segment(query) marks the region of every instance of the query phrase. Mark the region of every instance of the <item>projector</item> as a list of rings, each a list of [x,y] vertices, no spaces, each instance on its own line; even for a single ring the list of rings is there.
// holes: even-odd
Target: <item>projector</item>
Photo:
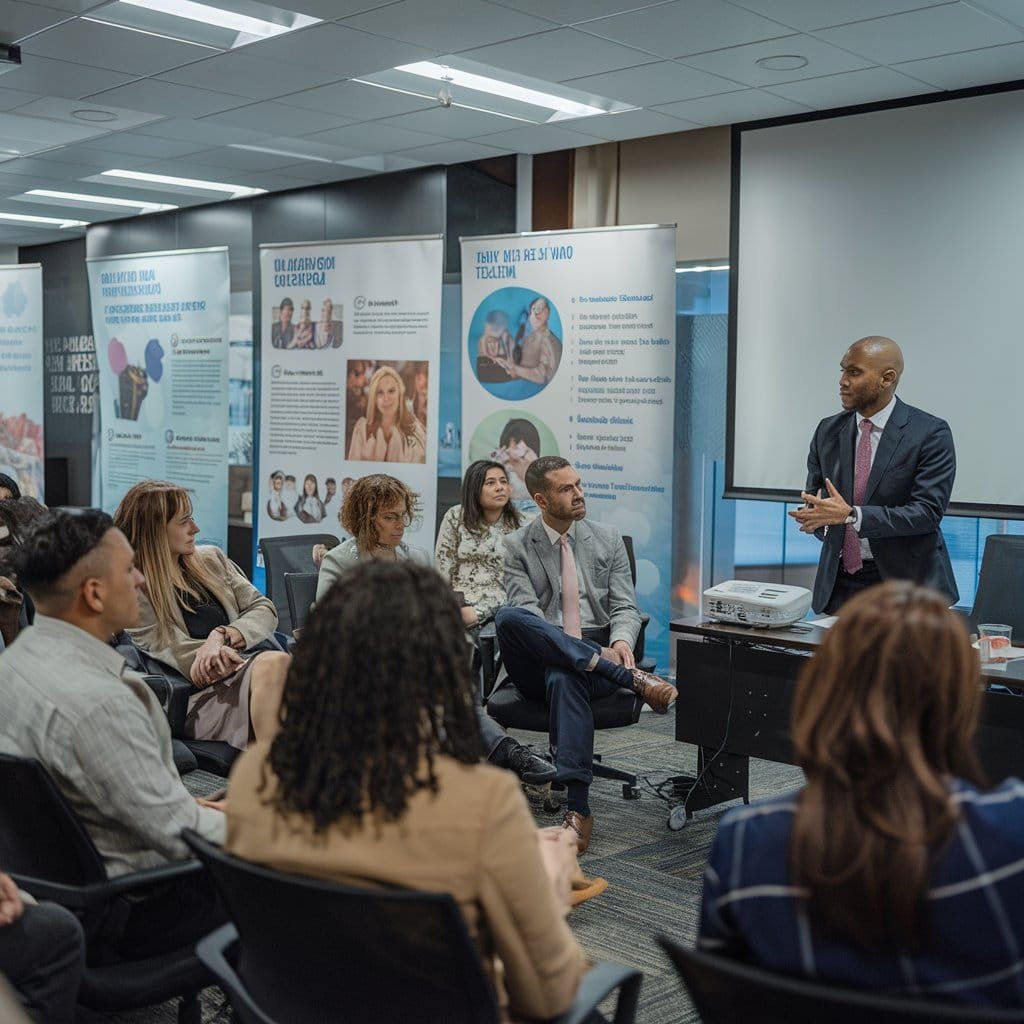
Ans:
[[[787,626],[800,620],[811,606],[811,590],[801,587],[736,580],[729,580],[705,590],[703,597],[703,614],[711,619],[761,628],[777,628]]]
[[[21,66],[21,52],[19,46],[12,44],[0,43],[0,74],[13,70]]]

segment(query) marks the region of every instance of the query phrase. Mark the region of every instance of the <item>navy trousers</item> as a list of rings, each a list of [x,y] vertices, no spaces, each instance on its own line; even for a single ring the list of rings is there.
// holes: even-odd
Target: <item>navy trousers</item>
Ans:
[[[503,661],[514,684],[527,699],[547,701],[549,708],[549,728],[558,782],[590,785],[592,778],[594,724],[591,701],[611,694],[621,687],[629,688],[632,678],[627,669],[602,659],[596,671],[586,671],[587,667],[609,638],[608,630],[589,631],[583,639],[569,636],[560,628],[521,607],[503,607],[496,614],[496,630]]]

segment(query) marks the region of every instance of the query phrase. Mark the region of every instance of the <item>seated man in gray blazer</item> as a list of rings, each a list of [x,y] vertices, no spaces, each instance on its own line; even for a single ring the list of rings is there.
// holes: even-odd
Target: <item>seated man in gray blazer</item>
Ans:
[[[567,807],[562,826],[575,832],[580,854],[588,848],[593,823],[587,797],[592,779],[593,733],[592,700],[623,688],[634,691],[658,713],[666,713],[678,695],[676,689],[662,679],[636,668],[633,649],[641,625],[626,550],[619,532],[611,527],[586,521],[586,504],[579,476],[568,461],[558,456],[543,456],[531,463],[524,478],[529,493],[540,509],[540,516],[505,539],[505,580],[509,606],[497,611],[496,628],[504,663],[513,682],[525,697],[550,703],[550,726],[558,780],[567,786]]]

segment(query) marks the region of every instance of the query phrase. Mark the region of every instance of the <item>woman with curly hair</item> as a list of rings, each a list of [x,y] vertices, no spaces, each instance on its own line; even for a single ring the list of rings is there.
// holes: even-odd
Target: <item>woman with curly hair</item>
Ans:
[[[875,991],[941,997],[965,1003],[1020,1006],[1024,1000],[1024,974],[1019,950],[1024,942],[1024,785],[1011,778],[991,790],[983,785],[973,745],[981,694],[978,655],[944,595],[907,581],[887,581],[852,598],[799,678],[792,714],[792,745],[807,782],[797,793],[730,811],[721,821],[705,877],[699,945],[787,973]]]
[[[555,829],[538,832],[515,777],[478,761],[482,752],[459,607],[437,572],[406,560],[396,563],[372,559],[355,564],[317,603],[296,652],[283,701],[281,729],[271,743],[257,741],[236,763],[228,789],[226,850],[268,867],[354,885],[386,885],[453,894],[499,997],[515,1015],[545,1019],[568,1009],[585,969],[584,957],[564,919],[576,847]]]
[[[378,367],[370,379],[365,416],[360,417],[353,427],[348,456],[349,460],[413,463],[425,463],[425,434],[423,426],[410,410],[406,402],[406,388],[401,376],[392,366],[385,365]]]
[[[196,692],[190,697],[185,729],[190,739],[223,740],[242,750],[253,737],[270,737],[276,729],[280,695],[291,658],[280,649],[252,653],[250,649],[273,636],[278,621],[275,607],[218,548],[194,543],[198,531],[187,490],[163,481],[143,481],[127,491],[113,518],[135,551],[136,566],[147,579],[139,598],[139,622],[128,631],[133,640],[156,659],[171,665],[194,684]]]

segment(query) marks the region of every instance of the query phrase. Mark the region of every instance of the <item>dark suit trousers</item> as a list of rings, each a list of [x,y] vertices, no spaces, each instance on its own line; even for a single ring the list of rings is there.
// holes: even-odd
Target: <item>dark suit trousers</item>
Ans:
[[[632,677],[623,667],[601,658],[595,671],[587,671],[587,667],[609,637],[608,630],[591,631],[583,638],[570,637],[558,627],[522,608],[504,607],[496,613],[496,630],[503,661],[513,682],[526,699],[547,701],[550,710],[549,728],[558,782],[575,782],[590,785],[592,777],[594,723],[591,703],[594,699],[612,694],[620,687],[630,688]]]
[[[23,914],[12,924],[0,927],[0,969],[17,992],[31,1017],[40,1024],[66,1024],[74,1020],[78,991],[85,963],[85,943],[80,923],[70,911],[51,903],[42,903],[37,906],[25,905]]]

